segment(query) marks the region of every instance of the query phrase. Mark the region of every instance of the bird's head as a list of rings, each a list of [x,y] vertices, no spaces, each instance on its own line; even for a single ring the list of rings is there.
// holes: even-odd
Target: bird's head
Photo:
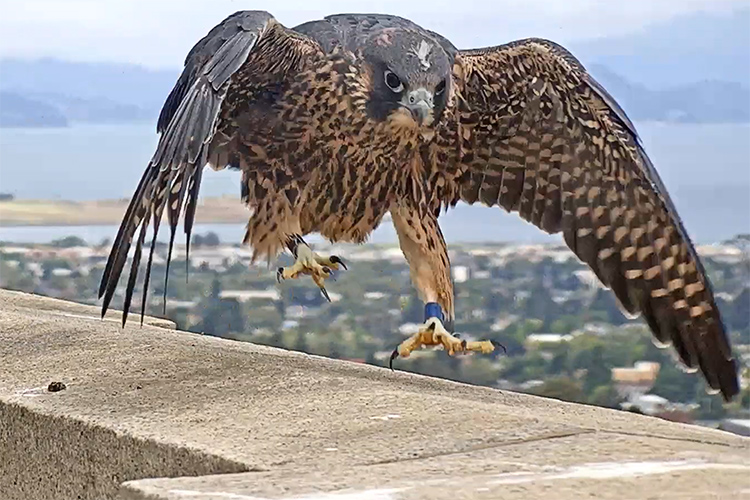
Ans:
[[[370,73],[370,93],[367,110],[371,118],[380,121],[388,121],[399,127],[417,128],[423,135],[429,135],[432,128],[439,120],[446,103],[451,83],[451,58],[436,41],[422,33],[413,30],[388,28],[374,33],[370,38],[363,51],[364,61]]]

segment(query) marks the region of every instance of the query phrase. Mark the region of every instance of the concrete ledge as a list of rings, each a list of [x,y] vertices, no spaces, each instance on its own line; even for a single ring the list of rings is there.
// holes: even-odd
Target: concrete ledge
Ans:
[[[199,475],[249,471],[248,467],[243,464],[183,447],[166,445],[152,440],[146,440],[98,426],[91,425],[76,419],[39,413],[19,405],[0,402],[0,424],[4,430],[0,439],[0,453],[4,463],[0,477],[0,490],[5,494],[2,498],[40,499],[45,498],[109,498],[114,497],[121,482],[144,477],[161,477]]]
[[[0,497],[11,498],[241,499],[324,498],[384,500],[388,499],[537,498],[554,492],[557,498],[750,498],[750,439],[718,431],[667,422],[654,418],[467,385],[166,329],[171,324],[150,318],[142,329],[133,321],[123,331],[115,321],[100,321],[96,308],[0,290]],[[45,389],[53,381],[65,382],[67,389],[52,394]],[[346,489],[350,496],[327,495]]]

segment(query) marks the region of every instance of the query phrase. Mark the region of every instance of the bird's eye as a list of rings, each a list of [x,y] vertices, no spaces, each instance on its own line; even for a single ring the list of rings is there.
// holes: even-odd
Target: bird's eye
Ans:
[[[446,86],[446,82],[447,81],[443,80],[436,86],[435,93],[436,97],[437,96],[442,94],[445,90]]]
[[[394,92],[399,93],[404,90],[404,86],[399,77],[394,73],[388,70],[386,70],[384,74],[385,84]]]

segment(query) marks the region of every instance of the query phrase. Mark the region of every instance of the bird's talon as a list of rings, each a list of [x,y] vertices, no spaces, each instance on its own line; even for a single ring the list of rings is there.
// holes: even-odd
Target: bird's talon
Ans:
[[[328,302],[332,301],[324,286],[324,280],[331,278],[335,278],[335,273],[340,267],[347,268],[339,256],[324,257],[317,254],[304,242],[297,242],[289,248],[295,256],[295,263],[290,267],[277,269],[277,281],[280,282],[285,279],[289,278],[293,279],[303,275],[309,275],[320,289],[322,294]]]
[[[505,347],[498,342],[489,340],[477,341],[469,341],[465,339],[459,339],[458,335],[449,333],[438,318],[434,317],[427,320],[424,326],[416,333],[401,343],[391,355],[389,365],[392,370],[392,364],[394,359],[399,356],[406,358],[413,351],[423,346],[428,346],[441,347],[451,356],[473,352],[477,352],[485,354],[490,353],[497,349],[502,349],[506,352]]]
[[[348,268],[344,261],[339,257],[335,255],[333,255],[329,257],[329,261],[332,263],[340,265],[344,270],[348,270]]]
[[[394,371],[393,366],[393,360],[397,358],[399,356],[398,349],[397,347],[392,353],[389,360],[389,369],[390,367],[391,371]]]
[[[491,343],[495,349],[502,349],[504,354],[507,354],[507,350],[504,345],[494,340],[490,340]]]

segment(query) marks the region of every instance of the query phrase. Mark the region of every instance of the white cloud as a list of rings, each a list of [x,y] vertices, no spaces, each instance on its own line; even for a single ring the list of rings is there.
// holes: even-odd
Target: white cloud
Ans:
[[[179,66],[190,47],[214,25],[234,11],[250,8],[264,8],[263,2],[244,0],[0,0],[0,56],[51,56],[76,60],[118,60],[156,66]],[[565,43],[571,40],[615,35],[636,30],[643,25],[689,12],[725,10],[747,4],[746,0],[631,0],[627,2],[613,2],[598,0],[412,0],[381,0],[377,2],[362,0],[279,0],[265,3],[265,7],[287,27],[337,12],[385,12],[404,16],[445,35],[460,47],[492,45],[527,36],[541,36]]]

